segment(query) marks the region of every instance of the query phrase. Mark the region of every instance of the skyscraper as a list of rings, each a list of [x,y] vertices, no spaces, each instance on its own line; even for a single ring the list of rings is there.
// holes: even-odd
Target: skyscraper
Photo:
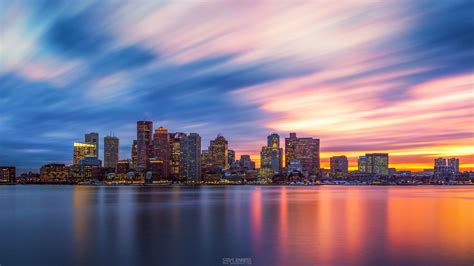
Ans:
[[[285,161],[287,165],[292,161],[296,160],[300,162],[303,167],[303,171],[309,175],[314,175],[319,174],[320,164],[320,140],[313,138],[298,138],[295,133],[290,133],[289,138],[285,138]]]
[[[229,148],[228,153],[228,164],[231,165],[235,162],[235,152],[234,150],[230,150]]]
[[[153,131],[153,121],[137,121],[137,166],[146,167],[148,162],[148,158],[153,157],[152,135]]]
[[[117,162],[120,158],[119,153],[119,138],[118,138],[114,136],[108,136],[104,137],[104,166],[106,167],[110,167],[115,168]]]
[[[366,173],[368,172],[367,167],[367,157],[365,156],[360,156],[358,160],[358,172],[361,173]]]
[[[154,156],[156,160],[162,161],[161,178],[164,179],[169,179],[170,173],[170,137],[167,129],[163,127],[159,127],[161,128],[156,129],[153,138]]]
[[[88,144],[93,144],[96,146],[95,153],[95,157],[99,158],[99,134],[95,132],[85,133],[85,143]]]
[[[219,168],[223,169],[228,168],[229,164],[228,163],[228,143],[226,139],[222,136],[218,135],[215,140],[210,140],[209,152],[211,159],[213,168]]]
[[[96,145],[94,144],[89,144],[77,142],[74,142],[73,159],[73,164],[78,165],[82,159],[83,160],[86,156],[96,156]]]
[[[280,173],[282,168],[282,157],[283,151],[280,147],[280,138],[278,134],[274,133],[267,137],[267,146],[263,146],[261,152],[261,168],[266,169],[270,169],[274,173]]]
[[[181,148],[180,174],[182,178],[196,181],[200,181],[201,177],[201,138],[199,134],[195,133],[191,133],[186,137],[184,138],[180,148]]]
[[[240,163],[240,167],[241,167],[247,170],[255,170],[255,162],[251,160],[251,159],[250,155],[243,154],[245,155],[241,155],[239,163]]]
[[[174,179],[179,179],[181,176],[180,171],[184,171],[183,170],[185,166],[181,166],[181,146],[183,142],[187,135],[185,133],[179,132],[175,132],[177,133],[169,133],[170,139],[170,169],[171,167],[170,176]]]
[[[370,154],[366,154],[367,162],[367,172],[373,174],[387,176],[389,173],[388,169],[389,161],[389,157],[387,153],[372,153]]]
[[[348,160],[346,156],[342,155],[343,156],[334,156],[330,158],[330,172],[332,176],[339,176],[343,177],[343,176],[347,175],[348,171]]]
[[[449,158],[447,161],[447,166],[451,168],[454,174],[455,173],[459,173],[459,159],[457,158]]]
[[[138,163],[138,161],[137,140],[133,140],[132,146],[131,149],[132,168],[136,168]]]

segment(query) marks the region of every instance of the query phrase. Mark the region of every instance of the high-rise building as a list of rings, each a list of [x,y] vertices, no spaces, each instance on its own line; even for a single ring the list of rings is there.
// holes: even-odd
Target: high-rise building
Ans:
[[[206,173],[211,170],[212,166],[212,159],[208,150],[202,150],[201,155],[201,170],[202,176]]]
[[[369,154],[366,154],[367,162],[367,172],[373,174],[379,175],[386,176],[389,174],[388,168],[389,162],[389,157],[387,153],[373,153]]]
[[[365,156],[360,156],[358,160],[358,172],[361,173],[366,173],[368,172],[367,167],[367,157]]]
[[[0,183],[15,183],[16,175],[16,167],[12,166],[0,166]]]
[[[137,121],[137,167],[146,167],[148,163],[149,158],[153,157],[153,145],[152,141],[153,127],[153,121]]]
[[[235,152],[234,150],[230,150],[229,148],[228,153],[228,164],[231,165],[235,162]]]
[[[219,135],[218,135],[215,140],[210,140],[209,152],[211,159],[212,163],[212,167],[215,168],[225,169],[229,167],[228,158],[228,142],[223,136]]]
[[[94,169],[100,168],[102,164],[101,160],[99,160],[95,155],[89,156],[91,155],[86,155],[79,163],[79,176],[83,179],[84,179],[88,180],[93,178],[93,173]]]
[[[169,133],[170,141],[170,176],[174,179],[179,179],[182,175],[180,174],[183,170],[185,166],[181,166],[181,144],[182,146],[184,139],[188,136],[184,133],[180,132],[175,132],[177,133]]]
[[[346,156],[342,155],[343,156],[334,156],[330,158],[330,172],[332,176],[345,177],[348,173],[348,160]]]
[[[457,158],[449,158],[447,161],[447,166],[451,168],[454,173],[459,173],[459,159]]]
[[[131,156],[132,164],[132,168],[136,168],[138,163],[138,159],[137,140],[133,140],[132,146],[131,149]]]
[[[85,158],[85,156],[96,156],[96,144],[89,144],[77,142],[74,142],[73,162],[73,164],[77,165],[79,164],[81,160]]]
[[[287,166],[291,161],[299,161],[303,167],[303,171],[308,175],[314,175],[319,174],[320,166],[320,140],[313,138],[298,138],[295,133],[290,133],[289,138],[285,138],[285,161]]]
[[[107,167],[115,168],[117,162],[120,158],[119,153],[119,138],[118,138],[114,136],[106,136],[104,139],[104,166]]]
[[[95,151],[95,157],[99,158],[99,133],[94,132],[90,132],[85,134],[85,143],[88,144],[93,144],[96,146]]]
[[[283,151],[280,147],[280,138],[278,134],[274,133],[267,137],[267,146],[263,146],[261,152],[261,169],[270,169],[274,173],[280,173],[282,168],[282,157]]]
[[[181,150],[180,172],[181,178],[196,181],[201,181],[201,138],[199,134],[195,133],[191,133],[186,137],[184,138],[180,148]]]
[[[246,154],[242,155],[241,154],[240,161],[240,167],[241,167],[247,170],[255,170],[255,162],[251,160],[251,159],[250,155],[244,155]]]
[[[170,136],[167,129],[163,127],[159,127],[161,128],[156,129],[153,137],[153,141],[154,155],[155,160],[162,162],[161,177],[159,178],[165,179],[169,179],[170,175],[170,160],[171,156],[170,151],[171,146],[170,145]]]
[[[437,178],[450,178],[459,173],[459,159],[455,158],[450,158],[447,160],[444,158],[438,158],[434,160],[434,176]]]

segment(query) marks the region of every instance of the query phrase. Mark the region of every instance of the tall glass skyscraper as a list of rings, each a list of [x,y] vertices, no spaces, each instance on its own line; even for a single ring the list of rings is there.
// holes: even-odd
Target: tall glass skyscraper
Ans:
[[[108,136],[104,137],[104,166],[106,167],[110,167],[115,168],[118,160],[120,159],[119,152],[119,138],[118,138],[114,136]]]
[[[153,121],[137,121],[137,166],[146,167],[148,162],[148,159],[153,156],[152,136],[153,126]]]
[[[96,147],[94,156],[95,155],[99,160],[99,133],[94,132],[90,132],[85,134],[85,143],[88,144],[94,144]]]
[[[289,138],[285,138],[285,161],[287,166],[291,161],[299,161],[303,167],[303,171],[308,175],[315,175],[319,174],[320,166],[320,140],[315,138],[298,138],[295,133],[290,133]]]

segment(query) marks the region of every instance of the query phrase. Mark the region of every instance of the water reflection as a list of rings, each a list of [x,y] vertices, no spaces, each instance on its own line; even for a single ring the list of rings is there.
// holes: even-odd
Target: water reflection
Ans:
[[[474,190],[469,187],[248,187],[83,187],[18,186],[0,188],[0,207],[5,215],[0,216],[0,263],[7,265],[55,264],[64,265],[148,265],[152,264],[169,265],[222,265],[222,258],[251,258],[254,265],[341,265],[462,264],[471,265],[474,259]],[[22,249],[22,257],[13,251]]]

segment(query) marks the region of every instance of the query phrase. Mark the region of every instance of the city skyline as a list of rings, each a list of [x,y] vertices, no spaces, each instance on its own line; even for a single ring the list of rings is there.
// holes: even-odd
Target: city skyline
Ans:
[[[0,108],[0,164],[17,166],[19,172],[39,169],[43,165],[55,162],[71,162],[71,142],[84,142],[84,134],[91,132],[104,136],[113,130],[120,139],[120,158],[130,158],[131,143],[136,137],[136,120],[148,119],[172,132],[198,132],[205,146],[220,133],[229,141],[229,149],[235,150],[236,158],[248,153],[258,166],[261,150],[269,134],[275,132],[283,137],[294,131],[301,137],[315,137],[321,140],[321,168],[329,168],[329,157],[347,155],[350,170],[356,169],[358,156],[368,153],[390,153],[390,165],[398,169],[419,171],[433,166],[433,159],[440,157],[459,157],[461,171],[474,170],[474,100],[472,72],[474,60],[472,6],[469,1],[434,2],[428,6],[418,3],[400,5],[397,1],[333,4],[306,3],[299,5],[260,2],[250,5],[235,2],[189,4],[144,2],[86,2],[76,5],[58,1],[53,5],[43,2],[2,1],[1,17],[2,27],[0,82],[2,104]],[[98,154],[103,160],[104,150],[101,144]]]

